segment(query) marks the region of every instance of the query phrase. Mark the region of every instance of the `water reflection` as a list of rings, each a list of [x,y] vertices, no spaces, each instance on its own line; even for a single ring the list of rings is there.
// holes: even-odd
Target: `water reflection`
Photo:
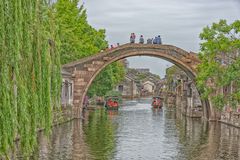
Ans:
[[[163,112],[163,109],[161,108],[152,108],[152,116],[162,116]]]
[[[41,132],[38,136],[39,145],[30,159],[34,159],[53,160],[58,159],[66,160],[97,159],[101,160],[114,159],[118,160],[133,159],[146,159],[157,160],[161,159],[194,160],[236,160],[240,159],[240,130],[223,124],[209,123],[200,119],[192,119],[184,117],[180,113],[173,109],[170,110],[165,107],[162,109],[151,109],[150,102],[141,100],[133,103],[127,103],[117,111],[95,110],[97,111],[86,112],[85,120],[75,120],[53,128],[52,135],[47,139]],[[11,159],[22,159],[21,154],[17,154]]]
[[[88,120],[84,122],[83,128],[85,136],[85,141],[88,145],[90,149],[90,152],[93,157],[91,158],[102,160],[112,159],[115,146],[115,136],[114,138],[116,126],[112,124],[111,119],[119,112],[115,111],[108,111],[108,112],[103,109],[102,109],[91,112],[90,112],[88,116]]]
[[[38,145],[34,152],[32,156],[29,157],[29,159],[34,160],[39,160],[37,159],[46,160],[72,160],[87,159],[91,159],[92,156],[89,154],[89,150],[84,140],[84,136],[82,128],[82,123],[78,120],[73,120],[75,121],[65,123],[60,125],[53,128],[52,133],[50,137],[46,137],[44,133],[40,132],[38,136]],[[22,154],[17,151],[18,152],[13,154],[12,159],[25,159],[27,158],[23,158]]]

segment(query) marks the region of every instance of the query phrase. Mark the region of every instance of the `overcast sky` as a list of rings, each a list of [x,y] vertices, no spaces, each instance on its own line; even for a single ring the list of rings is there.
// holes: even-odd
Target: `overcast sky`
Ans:
[[[109,44],[115,44],[117,43],[124,44],[129,42],[129,33],[134,32],[138,37],[141,33],[146,38],[144,39],[153,37],[159,34],[161,35],[164,44],[171,44],[186,50],[187,51],[191,51],[198,52],[200,40],[199,40],[198,36],[204,26],[209,25],[213,22],[217,22],[221,19],[227,19],[229,23],[240,18],[240,0],[88,0],[84,0],[84,3],[87,10],[89,24],[98,29],[102,28],[106,29],[106,33]],[[130,67],[139,68],[147,67],[154,73],[158,74],[162,77],[165,73],[165,67],[172,65],[170,63],[158,58],[150,57],[132,57],[127,59],[130,61]]]

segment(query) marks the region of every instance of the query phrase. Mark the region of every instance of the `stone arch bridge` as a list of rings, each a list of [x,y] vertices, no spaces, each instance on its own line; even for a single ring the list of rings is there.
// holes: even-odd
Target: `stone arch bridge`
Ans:
[[[116,48],[88,57],[63,65],[63,69],[69,72],[73,75],[74,79],[73,96],[74,114],[75,117],[79,117],[81,113],[84,96],[85,96],[89,87],[94,79],[98,74],[101,71],[108,65],[118,60],[133,56],[152,56],[160,58],[168,61],[174,64],[180,68],[195,82],[195,78],[197,74],[196,68],[200,61],[195,53],[186,51],[177,47],[170,45],[164,45],[142,44],[126,44]],[[208,119],[212,119],[214,115],[211,113],[211,109],[207,100],[202,101],[204,117]],[[143,61],[138,63],[144,63]]]

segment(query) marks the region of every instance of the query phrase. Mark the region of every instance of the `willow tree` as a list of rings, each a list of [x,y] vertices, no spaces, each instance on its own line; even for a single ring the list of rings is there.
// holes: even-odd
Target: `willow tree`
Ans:
[[[36,143],[36,132],[38,128],[42,127],[49,131],[52,121],[52,110],[54,106],[58,106],[61,81],[60,72],[60,59],[58,51],[57,31],[54,24],[54,16],[52,10],[46,2],[45,0],[1,0],[0,3],[0,123],[0,157],[3,155],[7,156],[7,152],[14,147],[14,139],[19,138],[22,151],[25,155],[33,150],[33,148]]]

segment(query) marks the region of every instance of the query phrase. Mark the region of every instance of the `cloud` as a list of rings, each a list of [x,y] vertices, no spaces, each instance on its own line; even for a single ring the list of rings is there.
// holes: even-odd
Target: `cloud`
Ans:
[[[134,32],[138,35],[143,34],[146,38],[161,34],[163,38],[164,43],[175,45],[188,51],[193,51],[197,52],[199,49],[199,40],[198,36],[204,26],[212,24],[212,22],[216,22],[220,19],[226,19],[230,22],[240,18],[240,4],[238,0],[189,0],[122,0],[91,0],[87,1],[85,0],[85,6],[87,9],[89,23],[97,28],[105,28],[107,32],[107,39],[110,44],[114,44],[118,42],[121,44],[128,43],[129,39],[129,33]],[[166,68],[164,60],[157,59],[160,63],[153,63],[147,66],[153,70],[157,68]],[[137,63],[132,58],[129,63]],[[139,58],[137,62],[141,60]]]

